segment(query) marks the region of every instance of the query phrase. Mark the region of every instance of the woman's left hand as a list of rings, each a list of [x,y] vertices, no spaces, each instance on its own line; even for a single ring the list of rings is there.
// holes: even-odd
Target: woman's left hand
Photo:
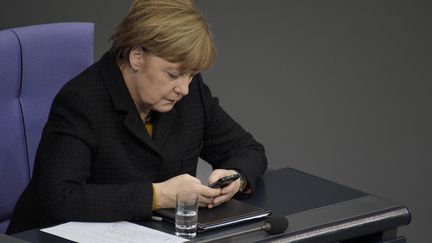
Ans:
[[[228,185],[222,188],[221,189],[221,194],[213,199],[213,200],[209,205],[208,203],[208,208],[211,208],[216,206],[224,202],[228,201],[239,191],[240,185],[240,179],[237,179]],[[210,175],[208,181],[209,185],[215,182],[219,179],[223,177],[228,176],[235,174],[237,174],[237,171],[233,170],[219,169],[215,169]]]

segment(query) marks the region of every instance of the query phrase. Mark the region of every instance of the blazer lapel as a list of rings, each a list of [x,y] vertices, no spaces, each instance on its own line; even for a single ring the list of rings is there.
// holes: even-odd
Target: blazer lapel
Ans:
[[[124,120],[124,125],[138,138],[148,146],[153,149],[153,150],[159,154],[161,154],[161,152],[159,148],[155,143],[153,139],[149,136],[144,126],[143,122],[139,116],[137,112],[128,112]]]
[[[107,87],[109,93],[110,93],[114,106],[117,110],[127,112],[123,123],[132,133],[135,136],[157,153],[162,154],[158,146],[148,134],[140,117],[133,101],[130,95],[124,80],[122,76],[121,72],[117,66],[115,60],[115,55],[108,52],[102,58],[100,64],[101,70],[101,75],[103,78]]]
[[[162,148],[168,137],[177,116],[177,112],[175,108],[174,107],[171,111],[164,113],[157,113],[157,116],[154,123],[154,129],[153,140],[157,143],[160,148]]]

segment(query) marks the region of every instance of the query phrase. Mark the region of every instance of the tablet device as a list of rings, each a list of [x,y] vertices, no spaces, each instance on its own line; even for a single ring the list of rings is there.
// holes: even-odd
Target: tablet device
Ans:
[[[270,211],[255,206],[235,199],[231,199],[231,200],[215,207],[211,209],[204,207],[199,207],[198,213],[197,232],[203,232],[240,223],[249,221],[254,220],[262,219],[270,215],[272,213]],[[156,213],[169,221],[174,222],[175,220],[175,208],[169,209],[161,209],[156,211]]]

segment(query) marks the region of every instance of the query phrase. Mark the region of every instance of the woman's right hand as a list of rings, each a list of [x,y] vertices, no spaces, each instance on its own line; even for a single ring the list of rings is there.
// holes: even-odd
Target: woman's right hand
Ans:
[[[221,194],[221,189],[218,188],[214,189],[202,184],[199,179],[188,174],[182,174],[160,183],[153,183],[154,193],[156,193],[157,201],[157,208],[175,208],[176,202],[176,194],[181,191],[190,191],[195,192],[199,194],[199,207],[205,207],[212,202],[213,199]]]

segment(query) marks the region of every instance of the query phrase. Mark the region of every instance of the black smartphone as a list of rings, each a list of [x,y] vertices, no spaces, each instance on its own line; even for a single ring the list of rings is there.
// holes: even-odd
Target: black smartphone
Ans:
[[[228,185],[239,178],[239,174],[237,173],[229,176],[226,176],[221,178],[215,182],[209,185],[209,187],[214,188],[220,188],[224,187]]]

